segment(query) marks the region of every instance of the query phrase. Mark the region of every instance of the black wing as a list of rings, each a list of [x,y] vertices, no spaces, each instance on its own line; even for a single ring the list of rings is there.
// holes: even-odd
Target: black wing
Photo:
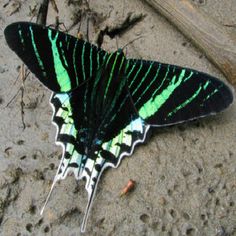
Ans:
[[[67,92],[76,88],[89,78],[94,77],[97,70],[101,65],[103,61],[103,58],[106,52],[89,43],[59,31],[32,23],[24,22],[18,22],[7,26],[4,32],[6,40],[10,48],[16,53],[43,84],[54,92]]]
[[[158,62],[131,59],[127,60],[126,73],[128,80],[130,93],[136,108],[140,116],[150,125],[161,126],[174,124],[216,113],[221,111],[228,107],[233,102],[233,94],[231,89],[221,81],[205,73],[199,72],[195,70],[167,64],[163,64]]]

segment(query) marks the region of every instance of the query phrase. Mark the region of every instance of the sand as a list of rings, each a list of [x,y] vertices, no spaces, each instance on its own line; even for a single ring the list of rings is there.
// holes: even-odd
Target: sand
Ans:
[[[153,134],[146,144],[138,146],[133,155],[123,160],[119,168],[107,170],[102,176],[88,223],[85,235],[213,235],[221,236],[236,235],[236,102],[228,110],[219,115],[175,127],[153,130]],[[61,148],[54,144],[56,129],[51,123],[52,110],[48,103],[51,92],[47,90],[30,74],[24,84],[24,120],[26,127],[23,131],[21,115],[21,79],[17,79],[21,62],[7,46],[3,34],[4,28],[10,23],[17,21],[29,21],[33,15],[33,9],[37,7],[37,1],[1,0],[0,5],[0,98],[1,104],[0,145],[0,235],[8,236],[43,235],[60,235],[71,236],[80,235],[80,226],[88,197],[83,182],[77,183],[72,175],[57,184],[43,216],[40,216],[40,211],[48,193],[60,159]],[[89,40],[95,42],[97,32],[107,26],[111,26],[123,21],[128,14],[145,15],[144,19],[115,39],[105,36],[102,47],[111,51],[123,46],[137,37],[143,37],[126,46],[125,51],[127,57],[144,58],[194,68],[208,73],[225,80],[224,76],[205,58],[204,53],[197,49],[179,32],[161,16],[156,13],[148,6],[138,0],[122,1],[90,0],[90,15],[97,20],[96,27],[90,24]],[[206,1],[194,1],[198,6],[223,25],[236,25],[236,0]],[[57,1],[61,21],[68,28],[72,23],[79,6],[67,5],[68,1]],[[134,191],[120,199],[119,194],[130,178],[137,182]],[[55,12],[50,4],[47,24],[55,23]],[[86,35],[86,21],[84,17],[81,29],[82,34]],[[69,33],[75,35],[79,27],[78,23]],[[16,98],[7,106],[8,102],[19,92]],[[230,31],[235,31],[236,27],[226,27]]]

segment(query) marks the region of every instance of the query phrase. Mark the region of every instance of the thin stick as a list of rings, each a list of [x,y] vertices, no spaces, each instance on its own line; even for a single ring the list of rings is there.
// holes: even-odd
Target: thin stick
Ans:
[[[10,100],[6,105],[5,108],[9,106],[15,99],[21,91],[22,87],[23,86],[21,86],[16,93]],[[28,76],[29,76],[30,72],[27,72],[24,78],[24,82]],[[19,75],[17,77],[16,81],[14,82],[14,86],[20,76],[21,74],[20,72]]]
[[[21,103],[20,101],[21,109],[21,118],[23,126],[23,131],[26,127],[24,119],[24,105],[25,107],[24,98],[24,84],[26,77],[26,70],[24,64],[21,65],[21,71],[20,69],[22,84],[20,89],[21,93]]]
[[[20,92],[21,90],[21,103],[20,101],[21,109],[21,118],[23,126],[23,131],[26,127],[24,119],[24,108],[25,104],[23,100],[24,98],[24,87],[21,87]]]

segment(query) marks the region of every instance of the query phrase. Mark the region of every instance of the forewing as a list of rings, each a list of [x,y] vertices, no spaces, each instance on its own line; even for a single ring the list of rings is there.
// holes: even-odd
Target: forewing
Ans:
[[[4,32],[6,40],[9,46],[23,61],[28,67],[43,84],[54,92],[67,92],[76,88],[88,79],[94,76],[97,70],[101,65],[106,52],[89,43],[59,31],[32,23],[24,22],[18,22],[7,26]]]
[[[135,106],[140,116],[149,124],[159,126],[170,125],[190,120],[219,112],[228,107],[233,102],[233,94],[231,89],[221,81],[207,74],[194,70],[173,65],[158,63],[160,62],[148,61],[131,59],[127,61],[126,73],[128,81],[129,90]]]

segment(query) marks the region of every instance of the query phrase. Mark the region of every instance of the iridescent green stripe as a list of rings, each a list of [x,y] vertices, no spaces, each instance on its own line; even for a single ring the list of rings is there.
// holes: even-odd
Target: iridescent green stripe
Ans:
[[[110,120],[109,124],[115,119],[117,115],[120,111],[125,103],[129,97],[129,95],[128,93],[120,104],[119,108],[117,109],[116,114],[115,112]]]
[[[210,83],[210,81],[207,81],[205,85],[203,87],[205,91],[206,89]]]
[[[202,89],[202,88],[201,84],[198,89],[190,98],[186,99],[186,101],[185,101],[174,109],[174,110],[167,115],[169,117],[176,113],[178,111],[186,106],[194,100],[199,94]]]
[[[204,100],[205,101],[209,99],[211,97],[216,93],[218,92],[218,89],[215,89],[214,91],[207,96]]]
[[[99,70],[101,66],[101,65],[100,65],[102,61],[102,65],[104,61],[106,61],[106,59],[109,54],[106,52],[105,52],[103,56],[101,51],[97,53],[97,70]]]
[[[162,90],[162,92],[153,99],[149,99],[141,108],[139,111],[139,115],[144,119],[145,119],[155,114],[169,98],[171,95],[175,90],[181,83],[185,75],[185,69],[183,69],[180,74],[178,78],[178,80],[175,75],[171,81],[171,82],[166,88]]]
[[[100,67],[100,53],[97,53],[97,71]]]
[[[161,83],[158,87],[153,94],[152,98],[153,96],[154,98],[159,91],[162,86],[166,80],[169,73],[169,71],[170,65],[167,65],[166,73],[165,74],[164,78],[163,78]]]
[[[76,81],[76,85],[79,85],[79,80],[77,70],[76,54],[77,50],[78,40],[76,40],[75,45],[73,49],[73,65],[75,73]]]
[[[97,86],[100,80],[101,76],[101,71],[99,70],[96,74],[96,76],[93,87],[93,91],[92,94],[96,93],[95,92],[95,89]]]
[[[192,72],[194,71],[190,71],[190,75],[184,79],[184,83],[185,82],[191,78],[194,73]]]
[[[125,73],[127,71],[130,65],[130,60],[127,60],[125,68]]]
[[[130,76],[134,69],[136,65],[137,64],[133,64],[133,65],[127,76],[127,78],[128,80]],[[126,69],[127,71],[127,68]]]
[[[38,51],[37,48],[34,37],[33,31],[31,26],[29,26],[29,28],[31,36],[32,43],[34,51],[35,54],[38,62],[43,74],[43,76],[46,76],[46,74],[44,66]]]
[[[172,69],[173,73],[174,73],[176,68],[174,65]]]
[[[22,30],[20,26],[21,25],[18,25],[18,29],[19,35],[21,42],[22,45],[25,46],[24,39],[22,32]]]
[[[142,68],[143,64],[142,60],[139,67],[139,68],[134,77],[132,81],[131,82],[129,87],[133,87],[132,86],[134,82],[138,76],[139,73]],[[129,75],[128,74],[128,76],[129,76]]]
[[[85,47],[86,42],[84,42],[83,45],[81,56],[82,67],[83,79],[84,80],[86,80],[86,76],[85,72],[84,61]]]
[[[207,95],[207,97],[202,101],[205,102],[206,101],[216,93],[219,92],[219,89],[216,88],[214,91]],[[204,86],[203,85],[204,90],[206,90],[208,86],[211,82],[209,81],[208,80]],[[202,106],[205,104],[203,103],[200,105]]]
[[[69,50],[70,41],[70,37],[68,37],[67,33],[65,36],[65,40],[67,44],[66,48],[67,46],[67,50]],[[76,44],[78,41],[79,40],[76,40]]]
[[[136,88],[137,89],[133,90],[132,95],[133,96],[137,91],[146,79],[148,75],[149,74],[154,62],[152,62],[149,67],[145,75],[144,76],[141,80],[139,84]]]
[[[70,78],[65,67],[63,65],[61,59],[60,61],[60,56],[57,45],[57,39],[59,34],[58,31],[53,39],[52,34],[52,32],[49,28],[48,33],[48,37],[51,43],[51,46],[53,58],[54,68],[57,80],[58,83],[62,92],[65,92],[71,89],[71,83]]]
[[[100,68],[100,56],[98,52],[97,54],[97,62],[98,64],[96,74],[95,81],[94,81],[92,93],[91,98],[92,103],[94,104],[94,100],[96,99],[95,95],[96,93],[96,89],[99,82],[101,78],[101,72],[102,72]],[[103,58],[105,58],[107,54],[105,54]]]
[[[129,95],[128,93],[122,102],[121,102],[119,107],[116,112],[115,112],[110,120],[111,121],[107,124],[109,124],[114,120],[116,116],[119,112],[129,96]],[[124,81],[125,81],[124,79],[122,84],[122,81],[121,81],[118,93],[116,94],[120,95],[120,91],[122,90],[125,83]],[[117,98],[117,96],[115,96],[114,102],[112,103],[112,107],[111,105],[109,112],[113,107],[113,104],[114,106]],[[119,72],[120,71],[122,66],[124,62],[125,57],[123,57],[122,60],[121,64],[119,68]]]
[[[125,57],[122,57],[122,61],[121,61],[118,73],[120,73],[122,67],[124,62]]]
[[[117,53],[113,64],[111,72],[109,78],[105,91],[104,96],[104,101],[106,98],[107,94],[112,78],[113,78],[114,70],[116,66],[118,55],[118,53]],[[111,58],[107,59],[110,60],[110,59]]]
[[[109,53],[109,56],[106,62],[106,67],[108,65],[111,58],[114,54],[115,53],[111,53],[110,55]]]
[[[137,104],[142,98],[152,85],[156,80],[156,79],[159,74],[160,68],[161,68],[161,64],[159,62],[157,73],[156,71],[155,77],[154,77],[149,85],[149,87],[148,85],[144,91],[143,91],[138,99],[135,103],[136,106]]]

